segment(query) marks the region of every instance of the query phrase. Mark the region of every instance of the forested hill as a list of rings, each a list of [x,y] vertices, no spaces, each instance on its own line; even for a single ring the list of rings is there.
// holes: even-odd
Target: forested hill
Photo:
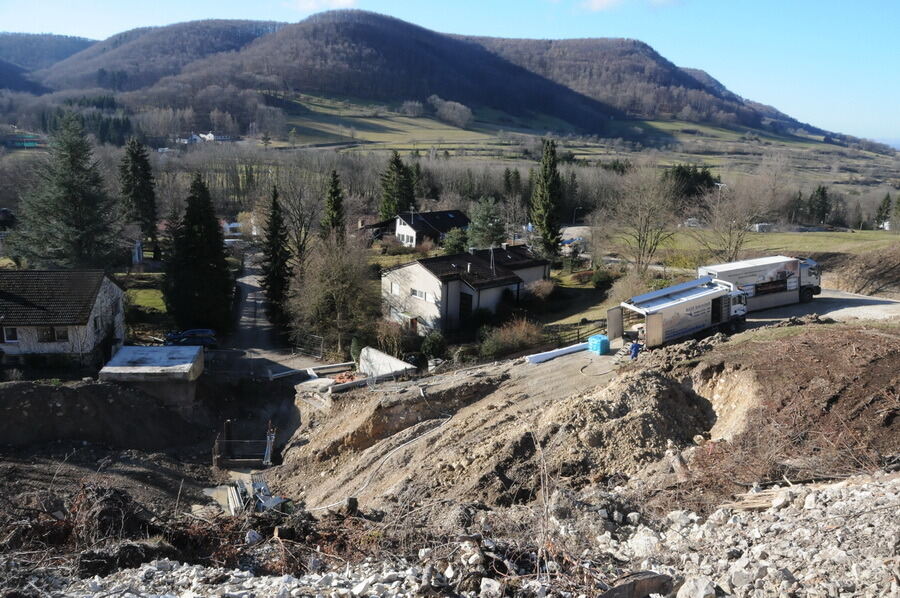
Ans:
[[[4,60],[0,59],[0,88],[9,89],[15,91],[20,91],[38,94],[47,91],[39,85],[27,79],[27,71],[21,67]]]
[[[495,123],[512,127],[528,121],[530,128],[559,131],[572,130],[602,134],[610,118],[678,119],[692,122],[765,128],[787,134],[800,129],[838,141],[843,138],[803,124],[769,106],[739,97],[702,70],[679,68],[641,41],[622,39],[539,40],[468,37],[438,33],[394,18],[356,9],[321,13],[294,24],[256,21],[208,20],[129,30],[99,42],[54,36],[19,37],[0,34],[0,56],[15,55],[19,60],[42,40],[46,46],[33,61],[38,67],[71,50],[74,44],[88,44],[85,48],[41,70],[33,71],[27,78],[53,90],[75,91],[105,89],[122,93],[125,104],[131,108],[192,109],[206,116],[214,110],[234,116],[244,128],[248,123],[235,115],[263,98],[257,92],[297,92],[376,102],[396,107],[408,100],[423,102],[431,95],[467,105]],[[22,73],[8,73],[0,86],[23,90]]]
[[[0,59],[22,67],[28,70],[36,70],[46,68],[90,46],[95,42],[86,38],[48,34],[33,34],[0,32]]]
[[[489,107],[513,114],[542,113],[590,130],[618,111],[510,62],[479,45],[445,35],[393,18],[363,11],[334,11],[317,15],[261,38],[237,53],[221,54],[189,65],[180,76],[160,82],[151,92],[156,97],[177,97],[196,92],[209,85],[256,89],[287,90],[316,94],[335,95],[382,102],[423,101],[433,94],[475,107]]]
[[[675,117],[687,121],[727,125],[737,124],[755,127],[770,126],[798,126],[802,124],[775,110],[761,111],[760,105],[746,101],[730,91],[704,71],[697,69],[682,69],[670,62],[645,43],[629,39],[599,38],[556,40],[514,39],[479,37],[466,37],[512,62],[588,96],[619,108],[632,116],[651,119]]]
[[[204,20],[159,27],[151,27],[128,30],[93,45],[35,74],[46,86],[56,89],[89,88],[104,87],[119,91],[140,89],[153,84],[161,78],[179,73],[185,65],[213,54],[238,50],[257,38],[275,31],[283,24],[274,22],[239,20]]]

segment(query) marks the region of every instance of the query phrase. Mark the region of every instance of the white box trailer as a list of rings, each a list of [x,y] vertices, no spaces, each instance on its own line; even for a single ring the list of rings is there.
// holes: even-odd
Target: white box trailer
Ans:
[[[821,292],[819,266],[815,261],[807,258],[796,258],[784,256],[766,257],[700,267],[697,276],[709,276],[732,283],[747,294],[747,308],[750,312],[788,304],[811,301],[813,297]]]
[[[746,315],[746,295],[729,282],[716,280],[708,276],[656,291],[633,297],[608,311],[608,334],[610,338],[642,336],[645,347],[651,348],[714,328],[733,330],[742,325]]]

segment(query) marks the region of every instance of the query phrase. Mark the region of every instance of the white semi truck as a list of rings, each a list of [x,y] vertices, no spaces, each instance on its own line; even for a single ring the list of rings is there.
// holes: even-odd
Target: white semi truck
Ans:
[[[698,268],[698,277],[709,276],[732,283],[739,289],[747,294],[747,310],[751,312],[777,306],[810,301],[821,292],[821,272],[817,263],[811,259],[780,256],[774,256],[706,266]]]
[[[746,319],[747,308],[746,303],[747,295],[730,282],[715,279],[709,275],[691,281],[674,285],[667,288],[633,297],[608,311],[608,335],[610,339],[621,337],[628,338],[641,338],[645,347],[650,348],[714,329],[733,331],[739,329]]]

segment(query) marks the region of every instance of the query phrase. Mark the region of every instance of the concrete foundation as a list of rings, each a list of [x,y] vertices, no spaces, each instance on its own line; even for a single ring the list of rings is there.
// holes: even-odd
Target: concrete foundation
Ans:
[[[135,388],[158,399],[163,403],[187,415],[193,413],[197,380],[202,373],[204,364],[202,347],[167,347],[126,346],[121,348],[100,372],[99,378],[104,381],[114,382]]]
[[[410,364],[371,347],[364,347],[360,353],[359,362],[359,371],[366,375],[371,377],[386,376],[399,376],[416,372],[416,367]]]

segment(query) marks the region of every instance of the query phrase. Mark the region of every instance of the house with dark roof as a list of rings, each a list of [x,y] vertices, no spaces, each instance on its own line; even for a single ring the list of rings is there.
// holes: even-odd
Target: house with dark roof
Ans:
[[[80,365],[101,366],[122,346],[125,335],[124,308],[124,290],[102,271],[0,270],[0,359],[6,363],[53,363],[72,362]]]
[[[454,228],[466,229],[469,224],[469,219],[464,213],[458,210],[441,210],[443,211],[420,212],[403,212],[397,215],[395,222],[394,233],[398,241],[406,247],[414,247],[428,239],[439,245],[445,234]]]
[[[474,250],[464,253],[420,259],[386,270],[382,275],[382,294],[386,318],[401,323],[420,334],[426,334],[432,330],[451,331],[461,327],[475,310],[485,309],[494,313],[504,299],[516,301],[528,292],[529,284],[549,277],[549,262],[536,256],[525,246],[504,246],[494,249]]]

